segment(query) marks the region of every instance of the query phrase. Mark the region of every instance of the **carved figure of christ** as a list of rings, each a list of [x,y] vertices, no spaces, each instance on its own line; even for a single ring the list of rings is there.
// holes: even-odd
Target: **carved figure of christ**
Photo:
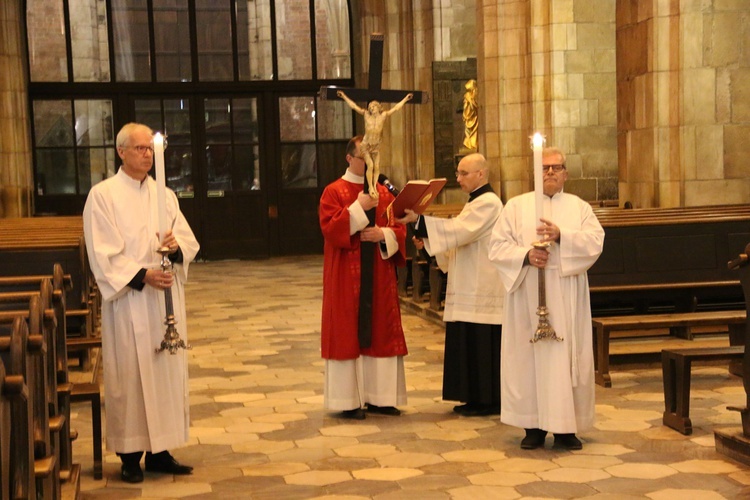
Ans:
[[[360,151],[366,163],[365,175],[368,183],[370,196],[377,199],[378,193],[375,184],[380,175],[379,148],[383,129],[386,118],[403,107],[409,101],[413,98],[413,93],[408,93],[403,99],[387,110],[383,110],[380,102],[374,100],[368,103],[367,110],[359,106],[347,96],[343,90],[338,90],[337,95],[355,111],[364,116],[365,133],[360,144]]]

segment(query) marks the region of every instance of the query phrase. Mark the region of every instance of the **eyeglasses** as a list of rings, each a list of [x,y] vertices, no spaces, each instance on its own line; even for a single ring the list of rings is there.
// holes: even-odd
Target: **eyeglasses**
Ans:
[[[155,149],[151,146],[139,145],[135,145],[137,146],[126,146],[129,148],[133,149],[142,155],[145,155],[147,152],[153,154]]]
[[[553,172],[558,173],[565,169],[565,165],[559,164],[555,164],[553,165],[543,165],[542,168],[542,173],[546,173],[550,168]]]
[[[465,177],[473,173],[478,172],[476,171],[470,171],[472,172],[460,170],[456,170],[455,173],[456,177]]]

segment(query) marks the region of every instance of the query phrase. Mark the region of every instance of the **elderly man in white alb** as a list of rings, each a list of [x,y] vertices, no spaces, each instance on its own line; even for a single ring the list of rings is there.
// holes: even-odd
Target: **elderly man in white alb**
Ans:
[[[501,355],[501,422],[526,429],[526,435],[521,442],[522,450],[543,447],[548,431],[555,434],[554,446],[572,450],[582,449],[582,444],[575,434],[592,426],[595,418],[594,395],[594,376],[591,313],[587,272],[603,251],[604,232],[589,203],[562,191],[568,175],[565,165],[565,155],[557,148],[548,148],[543,151],[543,217],[536,221],[535,196],[533,192],[517,196],[508,201],[493,231],[488,256],[499,265],[503,284],[507,291]],[[561,341],[546,339],[531,343],[538,323],[538,272],[545,272],[548,319]],[[549,248],[534,248],[532,244],[538,241],[549,242]]]
[[[117,152],[123,163],[116,175],[95,185],[88,195],[83,214],[85,240],[91,267],[102,295],[102,345],[106,401],[106,447],[116,452],[122,461],[121,479],[130,483],[143,482],[144,476],[139,463],[145,450],[145,471],[172,474],[190,474],[193,468],[178,463],[167,450],[185,444],[188,439],[189,417],[187,359],[184,349],[174,355],[154,352],[164,338],[165,299],[164,290],[170,288],[180,336],[186,341],[184,289],[189,264],[199,251],[198,242],[180,210],[175,194],[168,188],[166,193],[167,229],[164,235],[159,234],[156,183],[148,174],[152,167],[154,154],[151,128],[131,122],[123,127],[116,137]],[[170,259],[175,263],[173,272],[160,270],[161,255],[157,251],[161,246],[171,249]]]

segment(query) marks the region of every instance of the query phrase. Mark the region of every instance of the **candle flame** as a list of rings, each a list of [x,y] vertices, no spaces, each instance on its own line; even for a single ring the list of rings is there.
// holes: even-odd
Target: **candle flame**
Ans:
[[[541,133],[537,132],[532,137],[532,147],[535,148],[541,148],[544,144],[546,142],[545,138]]]

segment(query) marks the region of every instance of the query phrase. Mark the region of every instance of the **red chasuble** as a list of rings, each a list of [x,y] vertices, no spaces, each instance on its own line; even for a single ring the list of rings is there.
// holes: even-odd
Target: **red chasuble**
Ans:
[[[362,191],[362,185],[339,179],[326,187],[320,200],[319,211],[320,226],[324,237],[324,264],[321,345],[323,358],[338,360],[354,359],[362,355],[378,357],[406,356],[407,350],[400,315],[395,266],[405,266],[405,244],[406,230],[404,226],[388,220],[385,213],[393,198],[385,187],[378,185],[379,203],[376,209],[376,225],[384,227],[390,227],[398,238],[399,251],[385,261],[381,256],[378,243],[374,253],[372,339],[371,348],[360,349],[357,335],[360,283],[360,232],[350,235],[350,216],[348,208]]]

